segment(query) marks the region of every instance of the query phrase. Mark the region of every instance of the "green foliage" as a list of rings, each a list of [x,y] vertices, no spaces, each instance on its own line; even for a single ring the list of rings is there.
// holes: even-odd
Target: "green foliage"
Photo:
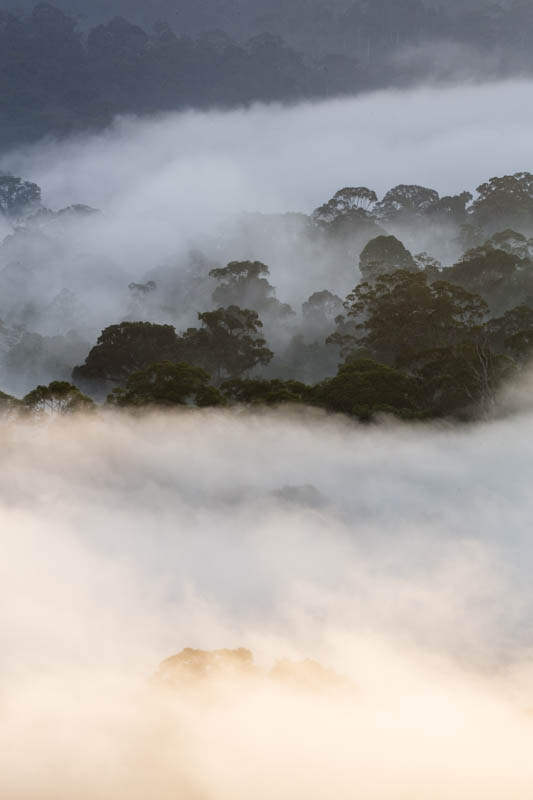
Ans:
[[[215,268],[210,271],[209,275],[217,280],[222,281],[224,286],[231,286],[237,284],[242,280],[256,280],[270,273],[268,266],[258,261],[232,261],[224,268]]]
[[[90,384],[104,384],[108,381],[120,384],[124,382],[131,373],[141,370],[156,362],[164,360],[177,360],[178,353],[176,332],[173,326],[153,324],[148,322],[123,322],[108,327],[101,332],[96,346],[92,348],[83,365],[75,367],[72,374],[75,381]]]
[[[418,409],[419,387],[416,378],[372,360],[355,358],[341,366],[336,376],[318,385],[315,390],[316,400],[327,409],[353,415],[366,420],[379,412],[389,412],[402,416],[415,416]]]
[[[400,270],[417,271],[417,265],[411,254],[395,236],[378,236],[367,243],[360,256],[359,266],[363,281],[373,282],[381,275]]]
[[[500,230],[504,227],[524,226],[529,230],[533,213],[533,175],[528,172],[519,172],[514,174],[501,177],[495,177],[477,187],[478,196],[472,205],[471,212],[476,224],[485,230]]]
[[[272,351],[267,348],[265,339],[259,333],[263,326],[256,311],[235,306],[220,308],[215,311],[199,313],[198,317],[203,326],[199,328],[189,328],[178,340],[178,349],[180,359],[201,366],[220,381],[222,376],[237,377],[259,365],[267,365],[273,357]]]
[[[374,206],[377,201],[377,196],[375,192],[365,187],[346,187],[334,193],[336,194],[325,204],[316,209],[313,213],[313,218],[315,222],[320,223],[330,224],[347,217],[366,220],[368,211]]]
[[[515,359],[517,363],[523,363],[531,360],[533,353],[533,326],[519,331],[506,339],[505,343],[505,347],[508,353]]]
[[[528,259],[504,250],[493,249],[489,242],[483,246],[467,251],[461,260],[452,267],[442,271],[442,276],[447,280],[483,297],[494,313],[502,313],[514,305],[522,302],[533,303],[533,263]]]
[[[269,275],[269,267],[258,261],[232,261],[224,268],[216,268],[209,271],[209,276],[220,282],[212,294],[213,302],[220,306],[227,306],[234,305],[244,308],[254,309],[260,313],[269,313],[279,317],[293,314],[292,309],[286,304],[282,304],[273,297],[274,288],[265,277]]]
[[[22,402],[16,398],[1,391],[0,392],[0,420],[9,420],[15,418],[22,409]]]
[[[286,403],[313,403],[313,389],[300,381],[273,379],[269,380],[261,379],[233,379],[225,382],[221,386],[221,390],[227,399],[232,402],[248,405],[276,405]]]
[[[509,228],[495,233],[485,244],[485,249],[502,250],[513,255],[517,256],[521,259],[531,259],[533,252],[533,240],[520,233]]]
[[[65,381],[55,381],[46,386],[40,385],[26,395],[22,401],[25,408],[34,413],[52,415],[68,414],[93,408],[94,404],[90,398],[81,393],[77,387]]]
[[[347,298],[345,304],[349,317],[356,319],[361,338],[358,343],[354,341],[354,347],[364,348],[378,360],[396,366],[418,353],[428,349],[450,345],[467,338],[471,330],[482,322],[489,310],[481,298],[445,281],[438,281],[429,285],[425,273],[399,270],[393,273],[379,276],[373,286],[368,283],[359,284]]]
[[[448,221],[455,225],[459,226],[465,223],[468,214],[467,205],[472,201],[473,197],[470,192],[464,191],[458,195],[441,197],[439,200],[431,204],[425,210],[426,217],[430,220],[437,218]]]
[[[303,315],[306,320],[313,321],[318,317],[321,321],[324,319],[331,320],[335,318],[338,314],[342,313],[343,308],[342,299],[328,290],[323,290],[312,294],[305,303],[302,304],[302,309]]]
[[[221,306],[237,305],[246,308],[257,308],[263,306],[271,296],[274,289],[265,277],[269,275],[269,270],[268,266],[258,261],[232,261],[224,268],[216,268],[209,271],[209,276],[220,282],[212,294],[214,302]]]
[[[336,320],[343,312],[343,302],[341,298],[327,290],[313,293],[306,302],[302,304],[302,311],[305,330],[308,336],[312,336],[323,341],[334,328]]]
[[[210,376],[202,369],[183,362],[173,363],[168,360],[150,365],[145,369],[129,375],[124,389],[116,388],[108,398],[108,403],[120,407],[151,406],[166,407],[181,405],[194,405],[198,407],[217,406],[224,405],[224,399],[215,387],[209,385]]]
[[[530,342],[533,342],[533,309],[526,305],[520,305],[508,311],[501,317],[489,320],[484,327],[485,333],[492,349],[496,352],[507,353],[520,361],[528,357],[531,352]]]
[[[27,211],[35,210],[40,205],[41,197],[41,190],[38,185],[10,175],[0,173],[0,212],[7,216],[16,218]]]
[[[496,354],[486,346],[475,342],[466,342],[454,346],[427,351],[419,355],[409,366],[419,380],[422,391],[422,402],[435,415],[454,415],[460,412],[472,415],[476,413],[485,413],[493,407],[496,393],[502,382],[512,374],[513,368],[512,362],[504,356]]]
[[[379,215],[386,219],[392,219],[400,215],[414,214],[426,211],[439,202],[439,194],[434,190],[424,187],[416,185],[407,185],[401,184],[388,191],[381,202],[377,205],[376,210]]]

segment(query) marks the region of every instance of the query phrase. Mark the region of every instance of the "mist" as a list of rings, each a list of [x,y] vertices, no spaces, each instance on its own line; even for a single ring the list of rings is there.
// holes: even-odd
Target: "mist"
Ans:
[[[531,474],[529,445],[533,424],[530,412],[476,428],[381,426],[367,428],[322,414],[187,412],[141,416],[107,414],[1,427],[2,450],[7,469],[0,490],[0,525],[3,535],[0,669],[3,704],[0,792],[9,798],[128,797],[317,797],[424,798],[457,798],[467,790],[469,798],[529,797],[533,778],[530,755],[533,674],[531,670]],[[214,675],[189,685],[161,686],[155,678],[159,662],[184,648],[251,648],[260,673]],[[317,660],[328,672],[307,683],[297,671],[295,682],[274,680],[267,671],[279,660]]]
[[[70,20],[45,3],[19,24],[26,33],[9,41],[20,22],[4,15],[6,118],[4,142],[32,142],[0,150],[0,533],[3,547],[0,565],[0,797],[10,800],[284,800],[503,800],[531,800],[533,712],[532,466],[533,208],[531,78],[502,76],[530,73],[526,5],[498,12],[484,2],[355,4],[340,0],[327,11],[320,0],[300,4],[218,3],[182,4],[147,4],[72,0],[86,28],[120,12],[147,26],[171,12],[170,28],[158,24],[149,37],[120,20],[84,40]],[[357,90],[358,96],[225,107],[250,97],[312,97]],[[173,36],[217,27],[220,19],[240,46],[218,32],[190,41]],[[282,33],[294,54],[273,37],[243,42],[259,29]],[[182,109],[150,115],[112,116],[119,109]],[[513,177],[488,187],[492,205],[475,189],[495,175]],[[90,361],[99,334],[115,323],[107,342]]]
[[[522,99],[530,92],[530,81],[514,81],[435,88],[431,86],[402,91],[381,91],[350,99],[342,99],[291,106],[255,105],[248,110],[187,112],[146,119],[122,118],[111,129],[100,134],[40,144],[2,155],[0,168],[33,179],[43,187],[45,203],[54,209],[82,202],[111,213],[125,215],[130,222],[145,221],[140,234],[132,227],[129,231],[137,246],[148,235],[146,246],[157,247],[160,227],[150,234],[151,217],[162,219],[161,226],[178,225],[178,232],[209,232],[213,225],[230,214],[253,211],[263,213],[310,212],[343,185],[369,185],[381,194],[397,183],[420,183],[447,195],[477,185],[489,175],[510,173],[523,169],[529,158],[528,143],[532,121]],[[138,248],[131,243],[127,255],[132,258]]]
[[[183,328],[194,323],[197,313],[211,307],[212,284],[206,279],[209,268],[235,260],[260,260],[268,265],[278,300],[292,305],[297,314],[310,294],[327,288],[343,298],[359,280],[358,255],[374,233],[363,234],[348,247],[322,243],[310,234],[309,214],[343,186],[368,185],[381,196],[397,183],[428,185],[443,194],[473,189],[490,175],[512,173],[529,165],[531,121],[522,99],[531,90],[527,80],[444,88],[424,87],[407,91],[383,91],[356,98],[291,106],[261,105],[231,111],[187,112],[142,119],[123,117],[103,133],[46,141],[1,155],[0,169],[36,182],[42,187],[44,205],[55,210],[82,203],[100,211],[96,214],[70,212],[51,218],[44,215],[12,236],[6,220],[2,224],[0,317],[8,326],[22,326],[44,336],[62,336],[74,329],[78,332],[74,350],[67,358],[71,367],[81,362],[103,327],[126,318],[142,318]],[[451,264],[461,253],[455,233],[445,226],[392,229],[412,252],[428,251],[444,264]],[[155,279],[160,295],[140,309],[128,294],[128,283]],[[4,390],[20,393],[30,389],[31,377],[9,374],[3,378]],[[47,366],[36,376],[40,382],[59,375]],[[275,324],[271,335],[291,339],[291,329],[281,332]],[[190,296],[189,289],[200,269],[204,277]]]

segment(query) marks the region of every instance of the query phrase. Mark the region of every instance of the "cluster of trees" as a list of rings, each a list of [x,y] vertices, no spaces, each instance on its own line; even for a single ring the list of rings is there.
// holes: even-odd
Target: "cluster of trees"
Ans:
[[[491,412],[501,384],[527,364],[533,351],[533,175],[523,172],[491,179],[477,188],[475,197],[468,192],[444,198],[428,187],[409,185],[394,186],[381,200],[368,187],[344,187],[303,222],[313,249],[321,245],[329,263],[342,252],[348,259],[357,242],[359,282],[343,297],[327,289],[316,291],[302,303],[301,313],[277,299],[268,265],[259,261],[231,261],[222,267],[199,255],[187,289],[182,275],[176,292],[187,305],[198,308],[196,324],[175,328],[170,307],[177,300],[152,277],[144,282],[129,282],[131,317],[105,327],[92,349],[75,330],[54,338],[0,323],[0,362],[11,376],[21,367],[40,379],[44,363],[54,379],[25,394],[21,402],[3,394],[0,405],[10,415],[15,409],[66,413],[92,405],[88,397],[116,408],[143,407],[306,404],[368,420],[383,412],[407,418],[455,417],[470,418]],[[0,176],[0,202],[4,213],[20,221],[20,215],[29,215],[12,238],[31,236],[33,218],[54,213],[39,209],[40,191],[36,185],[11,176]],[[442,232],[464,250],[452,266],[444,266],[428,253],[409,250],[398,236],[404,231],[412,241],[429,230]],[[48,312],[74,319],[75,297],[65,288],[46,306]],[[0,274],[10,294],[14,271],[21,271],[21,261],[11,262]],[[94,213],[84,207],[68,213]],[[358,274],[352,259],[350,274]]]
[[[533,309],[522,303],[499,316],[490,316],[489,306],[483,297],[430,272],[416,267],[411,267],[386,271],[358,284],[346,298],[327,343],[342,358],[336,374],[310,386],[299,380],[248,376],[250,372],[269,364],[274,355],[260,334],[261,323],[257,312],[233,306],[199,314],[201,328],[192,328],[178,336],[172,326],[138,322],[111,326],[104,331],[84,363],[73,371],[74,380],[94,393],[118,383],[107,400],[117,406],[140,406],[258,404],[303,403],[368,419],[383,411],[408,418],[446,416],[468,417],[490,411],[501,383],[529,359],[533,351]],[[332,303],[326,292],[320,298],[325,303]],[[497,251],[490,251],[486,257],[490,260]],[[528,266],[533,280],[533,262]]]
[[[463,228],[462,237],[466,243],[482,242],[488,233],[500,232],[500,237],[493,244],[505,247],[518,247],[518,242],[505,242],[505,236],[501,232],[506,228],[530,229],[533,212],[533,175],[528,172],[521,172],[511,175],[492,178],[477,187],[475,198],[468,190],[453,196],[440,196],[436,190],[422,186],[401,184],[392,188],[379,201],[375,192],[367,187],[346,187],[340,190],[326,203],[315,210],[313,218],[317,224],[331,228],[347,228],[359,225],[401,223],[412,225],[418,223],[426,225],[436,222],[447,222]],[[405,259],[401,265],[408,265]],[[529,254],[528,249],[522,252]]]
[[[240,687],[244,681],[262,685],[266,682],[283,685],[288,685],[302,692],[318,692],[339,689],[350,690],[354,688],[350,681],[311,659],[295,661],[286,659],[276,661],[271,668],[260,667],[254,661],[253,653],[248,648],[207,650],[185,648],[181,652],[166,659],[160,664],[153,682],[157,687],[175,690],[197,686],[202,687],[209,681],[222,685],[237,680]]]
[[[524,70],[533,67],[527,34],[533,24],[533,12],[530,0],[512,0],[507,3],[430,3],[420,0],[308,0],[304,3],[262,3],[250,5],[249,0],[180,4],[179,14],[174,3],[159,1],[160,14],[148,12],[146,3],[135,17],[149,23],[147,30],[119,16],[88,30],[80,30],[76,18],[43,1],[27,12],[0,11],[0,146],[46,135],[106,125],[115,113],[148,113],[187,107],[226,106],[261,100],[294,100],[300,98],[328,96],[412,81],[422,77],[420,65],[396,60],[394,55],[406,48],[444,40],[462,44],[466,48],[502,49],[501,70]],[[89,8],[78,0],[86,17],[135,12],[128,0]],[[170,24],[160,21],[166,15]]]
[[[340,351],[342,361],[335,375],[311,386],[299,381],[247,376],[252,369],[269,364],[273,356],[260,333],[261,324],[257,312],[232,306],[198,314],[201,326],[177,335],[173,326],[141,322],[126,322],[106,328],[84,363],[73,370],[73,380],[95,396],[110,389],[106,404],[121,408],[193,406],[199,408],[231,405],[270,406],[288,403],[315,406],[368,420],[383,412],[409,419],[449,416],[469,418],[491,410],[501,383],[530,358],[533,351],[533,309],[523,305],[507,311],[502,317],[490,318],[487,304],[481,297],[443,279],[430,282],[425,271],[400,269],[357,285],[344,302],[345,315],[337,317],[337,329],[326,342]],[[41,386],[24,396],[20,407],[37,412],[67,413],[92,407],[92,400],[69,382],[55,382],[46,387]],[[5,411],[12,413],[18,402],[5,395],[1,399]],[[203,367],[211,365],[211,374]]]
[[[95,406],[94,401],[89,397],[83,394],[77,387],[66,381],[53,381],[48,386],[40,385],[27,394],[21,400],[5,393],[0,391],[0,419],[16,419],[27,413],[39,418],[60,415],[72,414],[76,412],[92,410]]]
[[[150,33],[120,17],[97,26],[84,35],[78,30],[76,20],[48,3],[40,3],[27,15],[0,11],[0,147],[52,133],[61,133],[106,125],[119,113],[149,113],[193,107],[242,105],[257,100],[285,100],[355,91],[364,84],[364,71],[359,69],[355,60],[345,57],[313,59],[289,47],[281,37],[268,33],[259,33],[240,44],[222,31],[209,31],[194,38],[177,34],[166,24],[159,22]]]

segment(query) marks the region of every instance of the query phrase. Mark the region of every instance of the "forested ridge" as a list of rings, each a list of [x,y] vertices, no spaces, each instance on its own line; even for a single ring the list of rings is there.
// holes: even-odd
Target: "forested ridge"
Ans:
[[[31,377],[40,385],[19,399],[4,391],[0,403],[5,414],[67,412],[104,402],[113,408],[240,406],[305,404],[369,421],[385,413],[408,419],[451,418],[468,420],[493,414],[500,388],[527,366],[533,351],[533,174],[524,172],[488,180],[471,193],[442,197],[430,187],[398,185],[380,198],[368,187],[344,187],[310,215],[248,216],[242,226],[296,225],[294,246],[323,254],[322,285],[297,307],[277,298],[267,263],[253,260],[213,261],[204,252],[192,251],[186,260],[148,268],[142,282],[127,282],[113,264],[99,264],[99,275],[88,261],[75,291],[73,273],[52,273],[71,221],[92,221],[100,212],[81,205],[54,212],[41,206],[39,186],[11,175],[0,177],[0,209],[15,230],[0,245],[0,313],[1,375],[6,383],[23,385]],[[87,283],[105,290],[119,318],[104,327],[91,345],[97,319],[86,306]],[[453,243],[461,255],[448,266],[426,251],[412,253],[401,240],[427,240],[429,231],[436,244]],[[342,297],[331,289],[343,281],[354,287]]]
[[[160,7],[169,20],[150,18],[143,27],[128,19],[127,4],[92,8],[90,25],[82,28],[83,19],[45,2],[25,11],[0,10],[0,148],[43,137],[106,127],[117,114],[146,114],[190,108],[233,107],[259,101],[292,101],[352,94],[378,88],[409,85],[420,80],[455,78],[464,64],[464,75],[482,78],[530,74],[533,67],[527,32],[533,24],[533,6],[520,0],[507,4],[428,5],[421,0],[384,0],[338,3],[279,4],[247,15],[238,4],[204,7],[203,14],[190,7],[177,14],[174,6]],[[113,8],[125,15],[108,19]]]

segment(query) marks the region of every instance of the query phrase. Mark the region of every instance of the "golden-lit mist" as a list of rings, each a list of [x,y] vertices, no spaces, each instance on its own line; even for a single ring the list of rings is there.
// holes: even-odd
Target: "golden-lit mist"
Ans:
[[[0,796],[6,800],[289,799],[440,800],[530,800],[533,790],[533,670],[531,666],[531,456],[533,418],[528,415],[471,428],[387,425],[364,427],[313,412],[240,413],[187,411],[142,417],[100,412],[89,418],[5,424],[0,430],[4,469],[0,489],[1,567],[0,642]]]

